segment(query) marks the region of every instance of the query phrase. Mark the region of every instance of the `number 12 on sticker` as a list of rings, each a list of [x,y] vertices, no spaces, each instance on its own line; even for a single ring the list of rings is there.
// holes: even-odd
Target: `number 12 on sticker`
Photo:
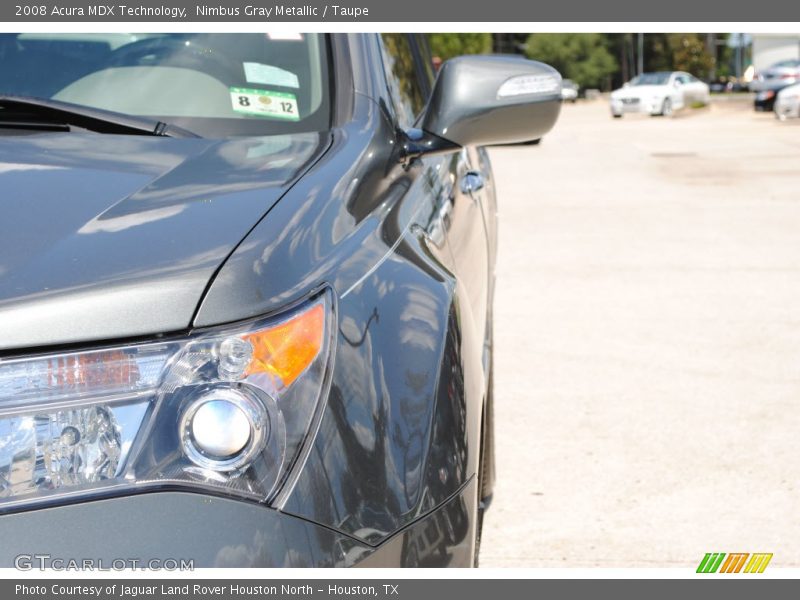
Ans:
[[[296,96],[289,93],[277,92],[245,88],[232,88],[230,90],[232,107],[235,112],[249,115],[269,117],[297,121],[299,117]]]

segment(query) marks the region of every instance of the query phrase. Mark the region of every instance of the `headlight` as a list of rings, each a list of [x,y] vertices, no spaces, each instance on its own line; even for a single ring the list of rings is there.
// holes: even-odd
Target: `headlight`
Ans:
[[[263,501],[274,499],[310,442],[323,407],[331,353],[333,312],[330,293],[326,292],[277,317],[205,331],[183,339],[0,361],[0,510],[71,496],[167,486],[196,488]]]

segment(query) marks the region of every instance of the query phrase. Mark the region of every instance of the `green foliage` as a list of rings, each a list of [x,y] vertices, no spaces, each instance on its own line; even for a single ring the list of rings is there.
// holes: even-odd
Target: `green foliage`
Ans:
[[[705,34],[688,33],[645,34],[645,67],[647,71],[668,71],[675,70],[688,72],[701,79],[707,78],[715,63],[715,57],[707,48],[703,38]]]
[[[730,46],[726,44],[718,46],[717,50],[716,65],[716,73],[718,78],[726,78],[736,76],[736,71],[734,63],[735,52],[734,48]],[[727,40],[730,34],[724,33],[717,33],[716,36],[718,40]]]
[[[674,70],[686,71],[699,78],[706,78],[714,64],[714,57],[706,50],[706,46],[700,35],[691,33],[680,33],[667,35],[668,44],[672,57],[672,62]]]
[[[492,33],[434,33],[428,35],[429,43],[433,56],[438,57],[443,61],[458,56],[466,54],[484,54],[492,52]]]
[[[658,33],[644,34],[644,69],[646,72],[669,71],[673,70],[673,65],[672,54],[669,47],[668,38],[668,34]]]
[[[566,78],[571,79],[584,88],[599,88],[604,89],[609,87],[609,77],[618,70],[617,59],[609,52],[607,36],[596,33],[565,33],[561,34],[535,33],[530,35],[527,41],[526,54],[529,58],[541,61],[553,66]]]

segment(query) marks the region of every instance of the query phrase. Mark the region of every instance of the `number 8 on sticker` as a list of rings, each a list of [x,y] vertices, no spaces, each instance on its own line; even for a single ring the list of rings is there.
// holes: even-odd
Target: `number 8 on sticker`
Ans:
[[[273,91],[230,87],[231,102],[233,111],[242,114],[296,121],[300,119],[298,112],[297,101],[295,94]]]

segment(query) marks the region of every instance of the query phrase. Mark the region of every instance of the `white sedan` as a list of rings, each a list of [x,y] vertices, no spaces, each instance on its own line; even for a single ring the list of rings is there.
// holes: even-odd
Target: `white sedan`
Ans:
[[[562,101],[567,102],[575,103],[577,101],[578,93],[578,85],[571,80],[567,79],[563,79],[562,84],[561,95]]]
[[[709,86],[688,73],[677,71],[672,72],[663,72],[643,73],[613,92],[610,99],[611,113],[616,118],[620,118],[625,113],[630,112],[669,116],[675,111],[695,103],[708,104],[710,95]]]
[[[782,120],[789,118],[800,118],[800,84],[795,84],[779,90],[774,106],[774,110],[776,117]]]

